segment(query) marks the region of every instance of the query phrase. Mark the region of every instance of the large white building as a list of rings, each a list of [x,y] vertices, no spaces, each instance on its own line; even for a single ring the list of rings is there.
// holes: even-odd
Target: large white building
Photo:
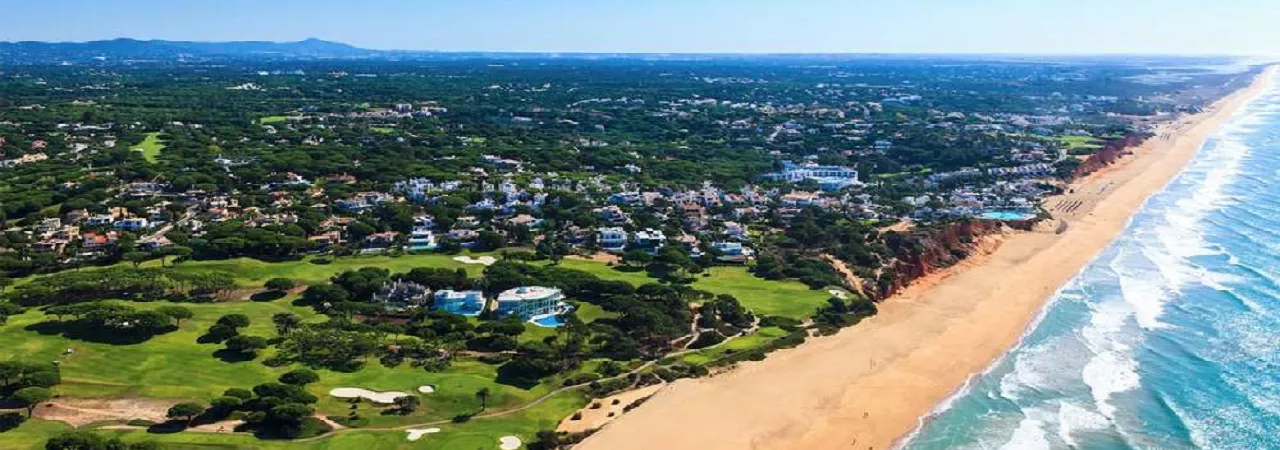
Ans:
[[[765,177],[777,181],[785,181],[791,183],[795,183],[807,180],[814,180],[825,190],[838,190],[846,187],[860,184],[857,171],[851,168],[839,166],[825,166],[810,162],[802,164],[796,164],[790,161],[784,161],[781,171],[768,174]]]
[[[537,286],[523,286],[502,292],[498,295],[496,312],[500,316],[516,315],[524,320],[528,320],[536,316],[561,313],[569,306],[563,302],[564,296],[560,289]]]

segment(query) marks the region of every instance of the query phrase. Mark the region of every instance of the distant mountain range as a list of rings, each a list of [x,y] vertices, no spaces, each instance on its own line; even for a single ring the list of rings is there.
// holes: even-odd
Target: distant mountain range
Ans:
[[[295,42],[244,41],[230,42],[207,42],[122,39],[81,42],[0,42],[0,61],[33,63],[66,61],[101,60],[123,61],[128,60],[173,60],[186,58],[203,59],[236,58],[296,59],[343,58],[357,58],[375,56],[389,52],[362,49],[348,44],[322,40],[314,38]]]

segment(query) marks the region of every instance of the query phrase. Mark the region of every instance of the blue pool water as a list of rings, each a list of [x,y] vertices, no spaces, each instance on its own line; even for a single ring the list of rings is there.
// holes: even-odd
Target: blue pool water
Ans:
[[[548,315],[536,316],[529,321],[539,326],[549,328],[554,328],[563,325],[558,314],[552,314]]]
[[[1025,213],[1013,211],[989,211],[981,214],[979,217],[983,219],[994,220],[1005,220],[1009,221],[1028,220],[1034,218],[1034,214]]]
[[[939,410],[901,447],[911,450],[958,449],[1280,449],[1280,99],[1280,91],[1273,86],[1212,136],[1181,175],[1145,203],[1119,238],[1058,293],[1023,341]]]

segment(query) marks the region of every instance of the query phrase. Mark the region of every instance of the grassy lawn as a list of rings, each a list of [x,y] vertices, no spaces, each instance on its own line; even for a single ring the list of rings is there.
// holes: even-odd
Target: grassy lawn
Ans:
[[[289,297],[271,302],[236,302],[184,304],[196,314],[178,329],[140,344],[124,345],[88,342],[39,333],[27,327],[51,319],[36,309],[9,318],[8,323],[0,326],[0,348],[7,349],[7,356],[36,361],[60,360],[64,381],[54,389],[56,394],[71,397],[141,397],[208,402],[230,387],[246,388],[274,380],[293,367],[270,368],[260,363],[275,350],[268,350],[254,361],[228,362],[214,357],[221,344],[199,344],[195,340],[223,314],[240,313],[251,317],[252,324],[243,334],[274,337],[270,316],[280,312],[294,312],[309,321],[327,320],[309,309],[292,306]],[[488,402],[489,412],[517,408],[552,392],[572,375],[596,369],[592,364],[550,378],[528,389],[495,383],[497,366],[459,357],[445,372],[430,372],[405,364],[390,369],[371,359],[360,371],[349,373],[320,370],[321,380],[307,388],[321,399],[316,406],[319,414],[345,416],[352,411],[350,403],[327,395],[335,387],[359,387],[381,391],[399,391],[417,394],[421,385],[433,385],[437,392],[421,395],[422,407],[408,416],[383,414],[384,409],[363,401],[353,410],[369,423],[361,428],[383,428],[442,421],[480,409],[474,393],[487,388],[492,394]],[[250,436],[203,433],[150,434],[138,431],[106,431],[121,434],[128,440],[154,440],[168,448],[400,448],[419,447],[455,449],[494,448],[499,437],[513,434],[528,442],[537,431],[549,428],[587,402],[582,392],[563,392],[518,413],[457,424],[450,422],[435,426],[443,430],[410,444],[401,430],[355,429],[304,442],[262,441]],[[393,257],[383,255],[336,258],[329,264],[312,264],[312,256],[299,261],[272,263],[245,258],[217,261],[190,261],[169,269],[187,272],[225,272],[235,275],[242,286],[257,287],[272,277],[286,277],[304,284],[322,282],[342,271],[375,265],[400,273],[416,267],[465,268],[472,277],[480,274],[484,266],[463,264],[453,260],[454,255],[422,254]],[[758,314],[803,318],[825,302],[828,294],[794,281],[772,281],[755,278],[743,267],[715,267],[692,283],[698,289],[733,295]],[[719,347],[682,356],[683,363],[703,364],[735,351],[754,349],[787,334],[778,328],[765,328]],[[0,448],[39,448],[48,436],[66,428],[59,423],[34,420],[0,436]],[[561,267],[586,271],[600,277],[640,284],[656,281],[642,272],[620,271],[598,262],[565,259]],[[613,315],[595,305],[579,302],[578,316],[588,322]],[[529,324],[521,341],[542,340],[556,331]],[[169,304],[132,302],[132,306],[143,310]],[[67,348],[75,351],[70,355],[62,355]]]
[[[283,122],[287,120],[287,116],[278,115],[276,116],[266,116],[259,118],[258,122],[263,125]]]
[[[313,322],[325,319],[307,309],[292,307],[286,299],[273,302],[243,302],[184,305],[192,309],[196,316],[184,322],[180,329],[139,344],[119,345],[78,341],[54,335],[42,335],[25,327],[53,318],[33,310],[10,318],[0,330],[0,348],[8,349],[10,355],[33,361],[61,360],[63,383],[54,389],[58,395],[73,397],[117,397],[138,396],[164,399],[209,401],[231,387],[247,387],[274,380],[293,367],[271,368],[260,364],[271,349],[254,361],[226,362],[212,356],[222,345],[196,343],[197,337],[222,314],[241,313],[250,316],[252,323],[243,334],[271,337],[275,334],[269,316],[278,312],[294,312]],[[437,392],[421,395],[422,406],[412,415],[384,415],[381,408],[362,401],[355,411],[369,421],[367,427],[387,427],[448,420],[455,416],[479,411],[475,392],[486,387],[492,394],[487,403],[490,411],[519,407],[551,392],[576,371],[559,375],[529,389],[495,383],[496,366],[460,358],[445,372],[430,372],[404,364],[390,369],[371,359],[361,370],[349,374],[320,369],[321,381],[307,388],[322,400],[315,406],[321,415],[347,415],[351,404],[327,395],[330,389],[344,386],[415,393],[420,385],[433,385]],[[464,448],[484,442],[483,447],[492,447],[499,437],[513,433],[529,440],[536,431],[553,427],[557,421],[585,403],[580,393],[562,393],[524,412],[493,419],[479,419],[465,424],[441,426],[446,432],[431,435],[430,440],[450,448]],[[402,431],[354,432],[307,443],[260,441],[249,436],[184,433],[163,436],[143,433],[126,433],[129,439],[156,440],[181,446],[226,444],[234,448],[341,448],[366,442],[374,448],[396,448],[408,444]],[[45,438],[64,429],[58,423],[37,421],[0,435],[0,448],[39,448]],[[169,304],[132,302],[132,306],[143,309]],[[63,358],[62,351],[74,348],[74,353]]]
[[[153,132],[151,133],[147,133],[145,139],[139,144],[131,149],[142,152],[144,159],[150,163],[155,163],[160,152],[165,146],[159,138],[159,132]]]
[[[292,312],[312,321],[324,320],[308,309],[297,308],[282,300],[275,302],[255,302],[184,304],[195,313],[195,318],[183,322],[179,330],[158,336],[141,344],[121,345],[74,340],[56,335],[43,335],[25,328],[30,325],[53,319],[34,309],[10,318],[8,323],[0,328],[0,348],[6,348],[10,356],[32,361],[57,361],[66,349],[73,349],[74,353],[60,360],[64,381],[56,389],[57,394],[80,397],[139,396],[163,398],[208,400],[217,396],[226,388],[251,386],[275,378],[286,370],[269,368],[257,362],[227,363],[214,357],[212,353],[222,347],[217,344],[197,344],[196,339],[223,314],[240,313],[250,316],[252,323],[244,334],[270,337],[275,334],[270,316],[280,312]],[[130,302],[131,306],[141,309],[156,308],[170,303],[144,303]]]
[[[439,433],[429,434],[414,443],[406,440],[407,432],[400,430],[347,430],[305,441],[288,441],[260,440],[245,434],[190,433],[156,434],[138,431],[98,430],[104,434],[114,434],[129,442],[156,442],[166,449],[206,449],[210,448],[233,449],[347,449],[356,448],[366,450],[428,448],[454,450],[492,449],[497,447],[499,438],[510,435],[518,436],[523,442],[530,442],[537,431],[555,428],[561,419],[586,404],[587,399],[578,391],[570,391],[558,394],[526,410],[498,417],[474,419],[462,424],[447,423],[430,426],[442,429]],[[61,423],[32,419],[16,429],[0,434],[0,448],[41,450],[47,438],[70,428]]]
[[[259,287],[268,279],[278,277],[290,278],[301,284],[323,283],[333,276],[344,271],[373,266],[389,269],[392,273],[406,272],[419,267],[446,268],[450,269],[465,268],[470,276],[478,276],[483,270],[484,266],[476,264],[466,264],[453,260],[456,255],[427,253],[425,254],[407,254],[400,256],[375,255],[332,258],[330,264],[315,264],[311,262],[316,257],[307,257],[299,261],[267,262],[250,258],[238,258],[225,260],[191,261],[174,266],[172,270],[183,272],[224,272],[235,275],[239,284],[248,287]],[[152,261],[143,265],[149,267],[159,266],[159,261]],[[461,255],[481,256],[486,254],[480,253],[471,254],[465,252]]]
[[[1102,148],[1102,140],[1098,138],[1089,136],[1061,136],[1063,137],[1056,138],[1065,145],[1068,150],[1071,150],[1083,148],[1089,148],[1091,149]]]
[[[731,353],[760,348],[769,342],[787,335],[786,331],[776,327],[766,327],[759,329],[753,334],[732,339],[720,346],[691,353],[680,358],[684,364],[693,365],[702,365]]]
[[[590,273],[602,279],[625,281],[637,286],[643,284],[657,282],[658,280],[648,276],[646,272],[642,270],[634,271],[624,271],[600,262],[576,259],[564,259],[559,263],[558,267],[569,269],[577,270]]]
[[[617,316],[617,313],[605,311],[599,306],[592,304],[583,302],[579,302],[577,306],[576,313],[579,319],[586,323],[589,323],[602,318],[612,318]]]
[[[825,304],[830,295],[824,290],[812,290],[808,286],[793,280],[767,280],[756,277],[740,266],[711,267],[709,276],[698,275],[692,287],[717,294],[729,294],[738,299],[741,303],[759,314],[781,316],[798,319],[805,319],[819,307]],[[623,271],[599,262],[566,258],[560,263],[560,267],[588,272],[604,279],[625,281],[635,285],[658,282],[643,271]]]
[[[376,134],[389,134],[393,133],[397,130],[392,127],[370,127],[370,131]]]
[[[62,422],[48,421],[36,419],[30,419],[17,428],[0,433],[0,448],[22,450],[28,449],[35,450],[45,448],[45,441],[50,437],[71,430],[70,426]]]
[[[814,290],[797,281],[789,280],[778,281],[761,279],[748,272],[745,267],[715,267],[710,270],[711,277],[699,276],[691,287],[719,294],[728,294],[737,298],[742,305],[749,308],[758,314],[780,316],[797,319],[806,318],[818,308],[826,303],[831,294],[823,290]]]

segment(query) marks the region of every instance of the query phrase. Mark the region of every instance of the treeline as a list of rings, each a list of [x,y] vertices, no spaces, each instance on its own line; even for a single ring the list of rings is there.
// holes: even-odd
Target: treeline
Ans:
[[[114,267],[105,269],[62,272],[34,278],[28,283],[11,288],[5,295],[8,300],[19,305],[34,306],[77,303],[101,299],[118,299],[147,301],[160,299],[183,300],[194,298],[210,298],[235,287],[234,277],[229,274],[217,272],[186,273],[154,268],[134,268]]]

